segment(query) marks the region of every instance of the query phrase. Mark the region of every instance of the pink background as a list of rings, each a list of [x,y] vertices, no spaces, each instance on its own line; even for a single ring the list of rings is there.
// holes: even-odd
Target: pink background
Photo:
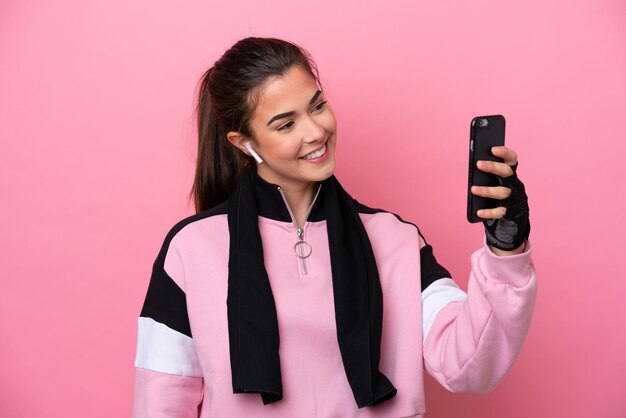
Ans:
[[[625,375],[626,371],[626,277],[618,263],[624,256],[626,196],[624,160],[626,93],[626,5],[621,1],[338,1],[296,2],[289,0],[203,2],[141,1],[0,2],[0,167],[2,263],[0,302],[0,417],[119,417],[131,415],[136,321],[148,283],[150,267],[170,226],[193,211],[186,199],[193,177],[195,137],[192,114],[195,85],[200,76],[234,41],[249,35],[285,37],[305,45],[316,59],[339,122],[338,176],[356,198],[371,206],[387,208],[420,225],[439,258],[462,286],[466,286],[470,253],[481,244],[482,228],[464,220],[469,120],[475,115],[501,113],[507,117],[507,143],[520,153],[520,173],[530,195],[534,259],[541,276],[535,319],[524,350],[506,380],[491,395],[449,394],[428,377],[427,408],[429,417],[626,417]]]

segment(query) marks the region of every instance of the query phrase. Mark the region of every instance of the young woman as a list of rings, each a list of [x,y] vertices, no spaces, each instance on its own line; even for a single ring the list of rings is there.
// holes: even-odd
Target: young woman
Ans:
[[[530,256],[528,209],[524,187],[515,174],[516,152],[504,147],[492,149],[505,163],[479,162],[479,169],[498,175],[504,186],[472,189],[474,194],[502,200],[502,207],[478,213],[485,221],[487,243],[472,255],[472,270],[466,295],[439,263],[417,227],[384,210],[368,208],[351,198],[334,176],[337,121],[325,99],[314,64],[306,52],[294,44],[277,39],[249,38],[237,42],[206,72],[201,83],[198,110],[199,147],[193,192],[198,213],[179,222],[169,231],[153,266],[152,276],[139,320],[134,417],[418,417],[424,414],[423,368],[451,391],[489,391],[502,379],[519,353],[530,324],[536,293],[536,279]]]

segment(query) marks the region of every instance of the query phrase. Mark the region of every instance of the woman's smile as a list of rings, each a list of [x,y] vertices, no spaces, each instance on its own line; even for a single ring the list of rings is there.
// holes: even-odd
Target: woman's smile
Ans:
[[[304,160],[313,163],[320,162],[326,159],[328,155],[327,150],[326,144],[324,144],[321,148],[306,155],[299,158]]]

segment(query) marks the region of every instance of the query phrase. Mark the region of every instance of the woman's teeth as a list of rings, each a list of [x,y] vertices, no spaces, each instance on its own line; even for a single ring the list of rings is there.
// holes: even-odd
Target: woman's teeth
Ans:
[[[326,150],[326,146],[324,145],[322,149],[319,150],[306,155],[303,157],[301,158],[307,160],[311,159],[318,158],[325,154]]]

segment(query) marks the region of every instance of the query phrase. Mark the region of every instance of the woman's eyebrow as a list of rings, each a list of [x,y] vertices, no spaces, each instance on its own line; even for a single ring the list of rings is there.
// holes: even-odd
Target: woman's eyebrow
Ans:
[[[276,115],[270,119],[266,126],[268,126],[273,122],[279,119],[285,118],[295,114],[295,111],[290,111],[288,112],[287,112]]]
[[[312,105],[317,99],[321,93],[321,91],[319,90],[317,90],[313,97],[311,99],[309,103],[309,105]]]
[[[274,116],[268,121],[267,126],[268,126],[273,122],[279,119],[285,118],[291,116],[296,113],[294,112],[296,111],[291,111],[283,113]],[[309,105],[313,104],[315,102],[322,92],[318,89],[316,92],[310,100]]]

